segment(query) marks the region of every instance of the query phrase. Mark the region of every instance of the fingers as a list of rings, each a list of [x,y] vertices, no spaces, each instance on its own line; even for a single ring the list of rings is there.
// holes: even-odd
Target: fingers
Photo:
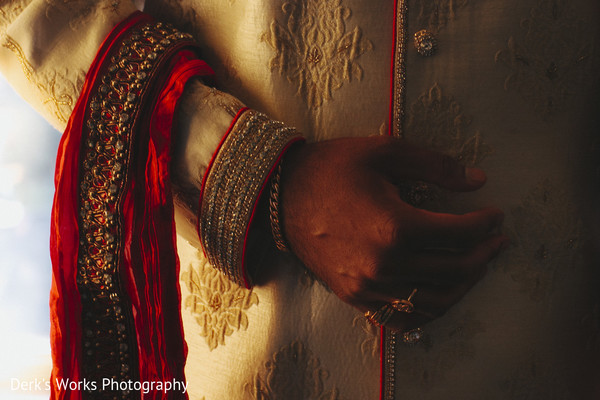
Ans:
[[[508,244],[508,237],[501,235],[494,235],[483,241],[467,252],[461,253],[422,253],[411,260],[410,267],[403,269],[402,282],[396,283],[394,279],[390,279],[387,284],[383,284],[370,293],[369,299],[368,310],[373,311],[400,299],[409,300],[414,306],[413,312],[407,313],[395,310],[386,325],[391,328],[400,330],[413,329],[442,316],[454,305],[459,302],[484,275],[486,271],[486,265],[502,251]],[[418,290],[413,294],[414,289]]]
[[[486,265],[498,255],[502,250],[506,248],[509,242],[509,238],[504,235],[494,235],[482,241],[467,251],[458,253],[446,252],[422,252],[413,256],[409,263],[403,267],[399,265],[403,272],[412,282],[424,284],[441,285],[455,285],[470,281],[472,279],[478,280],[483,275]]]
[[[508,246],[509,240],[508,236],[487,232],[496,228],[497,220],[501,219],[501,215],[494,211],[488,212],[482,211],[483,222],[466,219],[465,224],[470,224],[471,229],[469,234],[462,233],[451,236],[442,243],[434,247],[426,247],[408,248],[397,245],[395,249],[389,252],[381,259],[365,270],[364,274],[355,281],[353,293],[357,296],[352,296],[364,301],[379,301],[385,298],[397,298],[402,295],[401,291],[407,284],[414,285],[431,285],[446,286],[462,284],[472,279],[479,279],[485,271],[486,265]],[[473,240],[468,245],[458,244],[458,240]]]
[[[505,216],[501,210],[494,208],[487,208],[461,215],[440,213],[436,213],[424,210],[419,210],[420,217],[415,220],[411,237],[406,239],[412,247],[416,249],[459,249],[468,248],[485,237],[495,229],[500,227]]]
[[[404,331],[420,327],[427,323],[444,315],[448,310],[462,299],[471,289],[475,282],[471,281],[463,284],[450,287],[419,286],[414,295],[410,298],[410,302],[414,307],[407,312],[401,311],[396,309],[392,309],[389,319],[385,322],[385,326],[395,330]],[[393,303],[398,298],[391,298],[384,302],[380,302],[372,308],[371,313],[383,307],[390,307],[389,304]],[[409,293],[406,288],[402,292]],[[405,295],[402,299],[408,299]]]
[[[410,298],[413,288],[419,288],[411,300],[418,300],[420,312],[432,319],[443,315],[450,307],[456,303],[485,275],[486,265],[502,251],[508,245],[508,237],[501,235],[495,235],[486,239],[465,253],[432,252],[425,252],[418,255],[404,265],[397,267],[396,277],[391,277],[382,283],[370,285],[368,308],[372,310],[379,304],[391,303],[395,300]]]
[[[432,183],[444,188],[455,191],[471,191],[480,188],[486,181],[486,175],[481,169],[462,166],[450,156],[418,147],[405,142],[398,141],[394,149],[394,155],[386,166],[389,170],[396,181],[411,180],[421,180]]]

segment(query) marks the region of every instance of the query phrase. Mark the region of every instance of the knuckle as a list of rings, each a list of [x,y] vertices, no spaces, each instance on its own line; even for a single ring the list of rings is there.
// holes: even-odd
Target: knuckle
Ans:
[[[396,215],[392,214],[387,214],[389,215],[384,216],[383,223],[379,225],[379,234],[383,242],[384,246],[389,247],[397,245],[404,242],[405,236],[404,229],[404,225]]]
[[[356,307],[360,304],[358,300],[351,292],[348,291],[344,291],[340,293],[336,293],[339,298],[344,302],[348,304],[352,305]]]
[[[383,159],[384,160],[394,159],[397,155],[397,146],[396,141],[394,138],[387,136],[378,136],[376,137],[371,137],[370,155],[370,161],[377,163]]]
[[[398,149],[402,149],[404,146],[404,141],[398,139],[397,137],[388,135],[379,135],[375,136],[377,141],[377,146],[383,153],[389,154],[393,156],[397,155]]]
[[[361,301],[369,291],[369,285],[368,280],[364,279],[356,279],[351,282],[347,287],[345,293],[340,296],[341,299],[348,303],[353,304],[357,304],[361,302]]]

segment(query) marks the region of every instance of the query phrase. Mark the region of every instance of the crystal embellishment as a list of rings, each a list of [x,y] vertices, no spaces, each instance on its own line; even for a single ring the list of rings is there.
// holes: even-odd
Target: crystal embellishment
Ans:
[[[405,343],[411,345],[415,345],[420,342],[423,338],[424,334],[423,330],[419,328],[417,328],[404,332],[402,336],[404,344]]]
[[[420,55],[425,57],[433,55],[437,49],[437,40],[433,33],[425,29],[419,31],[414,34],[414,45],[417,51]]]

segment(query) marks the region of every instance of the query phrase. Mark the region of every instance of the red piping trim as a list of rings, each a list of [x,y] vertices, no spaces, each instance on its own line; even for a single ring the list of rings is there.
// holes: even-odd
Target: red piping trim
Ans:
[[[394,103],[394,96],[395,84],[394,80],[395,74],[395,64],[397,48],[396,45],[397,38],[398,0],[394,0],[394,16],[392,42],[392,54],[391,58],[390,79],[390,94],[389,117],[389,124],[388,135],[392,136],[394,123],[393,119]]]
[[[380,400],[384,400],[385,378],[385,362],[386,358],[385,349],[385,343],[386,337],[385,328],[382,326],[380,329]]]
[[[234,126],[237,122],[243,113],[250,109],[247,107],[241,108],[233,119],[225,134],[221,139],[216,149],[213,154],[206,170],[203,177],[202,182],[200,193],[199,201],[198,216],[198,220],[196,228],[203,252],[204,256],[207,256],[206,250],[203,243],[200,228],[200,215],[202,208],[202,202],[206,184],[207,178],[219,152],[222,146],[227,138],[231,132]]]
[[[395,73],[397,49],[396,43],[397,39],[398,9],[398,0],[394,0],[394,13],[391,57],[390,80],[390,90],[389,113],[389,124],[388,135],[392,137],[393,133],[394,121],[393,122],[394,115]],[[386,340],[386,334],[385,329],[382,325],[380,332],[380,400],[384,400],[385,380]]]

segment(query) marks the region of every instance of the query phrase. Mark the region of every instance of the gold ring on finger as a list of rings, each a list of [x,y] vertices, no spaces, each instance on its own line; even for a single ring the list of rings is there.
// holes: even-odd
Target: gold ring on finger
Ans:
[[[367,320],[371,323],[376,326],[381,326],[386,324],[391,318],[395,310],[391,304],[386,304],[374,312],[368,310],[364,315]]]
[[[414,305],[411,300],[413,298],[417,291],[416,287],[411,293],[407,299],[402,299],[396,300],[391,303],[390,304],[391,307],[397,311],[407,313],[412,313],[414,310]]]

